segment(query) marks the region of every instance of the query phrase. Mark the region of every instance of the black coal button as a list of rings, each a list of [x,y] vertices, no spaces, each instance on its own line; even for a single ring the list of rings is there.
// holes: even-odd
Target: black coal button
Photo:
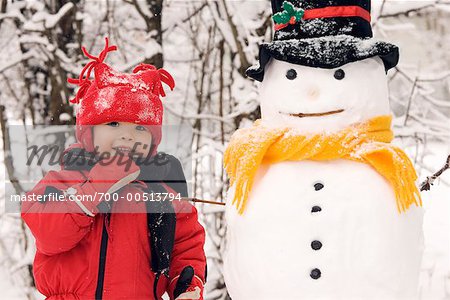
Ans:
[[[315,190],[318,191],[324,188],[324,184],[323,184],[319,182],[317,183],[315,183],[314,186]]]
[[[345,78],[345,74],[344,70],[340,69],[339,69],[335,71],[334,75],[335,79],[340,80],[344,79]]]
[[[311,278],[316,280],[320,278],[321,276],[321,271],[319,269],[315,268],[316,269],[311,270],[310,276]]]
[[[286,74],[286,78],[290,80],[294,80],[297,76],[297,74],[296,70],[292,69],[289,69]]]
[[[312,249],[317,250],[321,249],[322,245],[322,243],[320,241],[316,240],[315,240],[311,242],[311,245]]]
[[[313,213],[320,212],[322,210],[320,206],[313,206],[311,212]]]

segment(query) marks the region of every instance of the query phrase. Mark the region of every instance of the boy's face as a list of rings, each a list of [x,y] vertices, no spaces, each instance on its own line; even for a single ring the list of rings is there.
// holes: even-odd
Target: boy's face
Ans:
[[[93,138],[94,148],[96,148],[100,154],[105,153],[109,153],[113,156],[120,153],[128,156],[141,155],[141,157],[146,158],[150,152],[152,136],[146,127],[141,125],[127,122],[111,122],[102,124],[95,125],[93,131]]]

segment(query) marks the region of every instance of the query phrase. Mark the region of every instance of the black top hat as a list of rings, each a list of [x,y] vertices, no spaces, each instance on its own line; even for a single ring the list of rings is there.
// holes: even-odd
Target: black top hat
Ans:
[[[370,23],[370,0],[272,0],[273,19],[275,27],[274,41],[270,43],[264,43],[260,45],[259,58],[259,65],[251,67],[247,70],[247,75],[258,81],[262,81],[264,77],[264,67],[269,61],[271,57],[280,60],[296,64],[329,69],[336,68],[345,64],[375,56],[379,56],[383,60],[386,70],[396,66],[399,59],[399,51],[397,46],[384,42],[372,39],[372,31]]]

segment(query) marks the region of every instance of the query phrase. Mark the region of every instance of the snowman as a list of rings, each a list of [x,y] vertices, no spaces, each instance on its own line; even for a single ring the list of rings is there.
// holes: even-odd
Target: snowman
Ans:
[[[399,54],[397,46],[372,39],[369,0],[273,0],[274,41],[260,45],[259,65],[248,70],[247,75],[261,82],[259,94],[262,116],[252,127],[238,130],[233,136],[225,153],[224,162],[231,184],[226,205],[227,243],[224,259],[224,275],[226,285],[232,300],[268,299],[417,299],[418,281],[423,245],[421,198],[415,184],[417,176],[411,162],[402,150],[392,144],[391,116],[388,99],[387,71],[397,65]]]

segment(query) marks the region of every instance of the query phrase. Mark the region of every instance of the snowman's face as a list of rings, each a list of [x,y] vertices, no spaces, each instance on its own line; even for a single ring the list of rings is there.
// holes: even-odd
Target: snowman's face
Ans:
[[[349,125],[367,120],[378,115],[390,114],[387,79],[383,63],[379,57],[374,57],[344,65],[335,69],[327,69],[307,67],[273,59],[266,67],[263,81],[260,87],[260,95],[262,118],[266,124],[277,126],[290,126],[306,133],[317,133],[325,131],[331,132],[339,130]]]

